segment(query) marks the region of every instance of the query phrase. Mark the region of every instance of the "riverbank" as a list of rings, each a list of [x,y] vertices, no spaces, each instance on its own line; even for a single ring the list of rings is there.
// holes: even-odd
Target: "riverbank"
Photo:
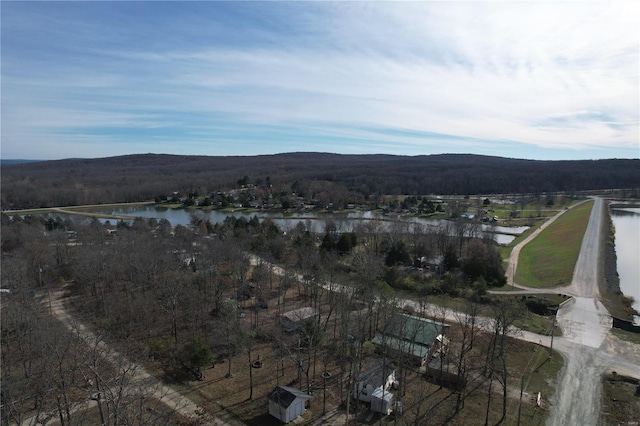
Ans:
[[[640,315],[632,306],[633,299],[624,295],[621,290],[620,285],[620,280],[617,268],[617,257],[615,243],[615,230],[611,216],[611,203],[605,211],[606,216],[603,222],[602,236],[603,240],[603,253],[601,253],[601,258],[603,275],[600,280],[600,292],[603,303],[612,316],[629,321],[633,321],[635,315]]]

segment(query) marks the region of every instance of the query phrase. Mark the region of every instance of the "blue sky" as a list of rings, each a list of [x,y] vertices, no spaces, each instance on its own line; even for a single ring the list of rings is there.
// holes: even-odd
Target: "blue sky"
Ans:
[[[191,155],[252,155],[299,151],[315,151],[354,154],[385,153],[403,155],[463,153],[537,159],[639,158],[640,1],[580,2],[153,2],[1,2],[1,158],[54,159],[77,157],[93,158],[136,153],[167,153]]]

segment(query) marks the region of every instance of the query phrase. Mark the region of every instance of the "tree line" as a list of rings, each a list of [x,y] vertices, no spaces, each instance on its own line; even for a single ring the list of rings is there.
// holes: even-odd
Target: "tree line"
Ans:
[[[324,203],[367,202],[383,195],[455,194],[462,195],[518,193],[567,192],[621,188],[637,192],[640,187],[640,159],[622,159],[561,161],[541,161],[459,154],[420,156],[362,155],[347,155],[312,153],[291,153],[285,154],[241,157],[178,156],[149,154],[93,159],[75,159],[2,165],[1,203],[4,209],[29,208],[119,202],[146,201],[175,192],[211,194],[249,184],[277,194],[293,192],[306,198],[320,200]]]

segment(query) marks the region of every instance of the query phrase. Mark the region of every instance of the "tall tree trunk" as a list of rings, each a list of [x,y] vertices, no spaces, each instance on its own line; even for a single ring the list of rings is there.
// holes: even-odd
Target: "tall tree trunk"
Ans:
[[[251,357],[251,349],[249,346],[248,351],[249,371],[249,379],[250,389],[249,400],[252,400],[253,392],[253,376],[252,372],[253,368],[253,365]]]

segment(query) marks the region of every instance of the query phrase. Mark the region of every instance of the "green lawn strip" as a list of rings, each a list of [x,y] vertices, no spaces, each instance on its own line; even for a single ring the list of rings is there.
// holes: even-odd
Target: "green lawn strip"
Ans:
[[[51,208],[37,208],[35,209],[13,210],[4,211],[1,213],[10,217],[19,216],[35,215],[53,213],[57,212]]]
[[[503,260],[505,261],[509,258],[514,247],[524,240],[536,230],[540,225],[544,223],[544,221],[541,221],[533,226],[531,226],[521,234],[516,237],[512,242],[505,246],[498,247],[498,250]]]
[[[530,287],[551,287],[570,284],[585,232],[587,227],[593,202],[591,201],[568,211],[561,216],[521,250],[515,279],[518,284]]]
[[[536,395],[539,391],[543,396],[548,397],[552,395],[555,389],[555,382],[558,374],[564,363],[562,355],[556,351],[552,351],[548,348],[543,346],[530,344],[533,348],[527,356],[529,364],[524,370],[524,366],[516,371],[521,372],[522,376],[514,374],[512,385],[519,387],[521,378],[524,378],[524,391]]]
[[[149,200],[144,202],[119,203],[100,204],[90,205],[69,206],[59,207],[59,209],[67,211],[80,211],[98,209],[106,208],[129,207],[134,207],[155,204]]]
[[[500,220],[515,221],[513,222],[521,221],[525,219],[546,218],[553,216],[566,207],[572,205],[574,202],[564,203],[560,205],[544,206],[538,206],[534,203],[530,203],[521,208],[523,206],[503,205],[492,205],[492,207],[488,209],[490,215],[498,216]],[[512,219],[511,216],[514,211],[518,212],[516,217],[520,219]]]
[[[512,395],[508,404],[505,424],[544,425],[548,416],[549,405],[548,400],[555,392],[555,388],[559,372],[563,365],[563,358],[556,350],[551,353],[548,348],[535,344],[523,342],[513,342],[508,344],[508,363],[509,375],[508,384]],[[538,393],[540,393],[542,402],[542,408],[538,408],[536,404]],[[523,392],[521,401],[518,394],[521,388]],[[496,401],[494,405],[500,405]]]
[[[499,287],[492,287],[488,290],[493,291],[505,291],[509,292],[514,291],[520,291],[523,289],[516,287],[512,286],[507,284],[508,285],[506,285]]]

